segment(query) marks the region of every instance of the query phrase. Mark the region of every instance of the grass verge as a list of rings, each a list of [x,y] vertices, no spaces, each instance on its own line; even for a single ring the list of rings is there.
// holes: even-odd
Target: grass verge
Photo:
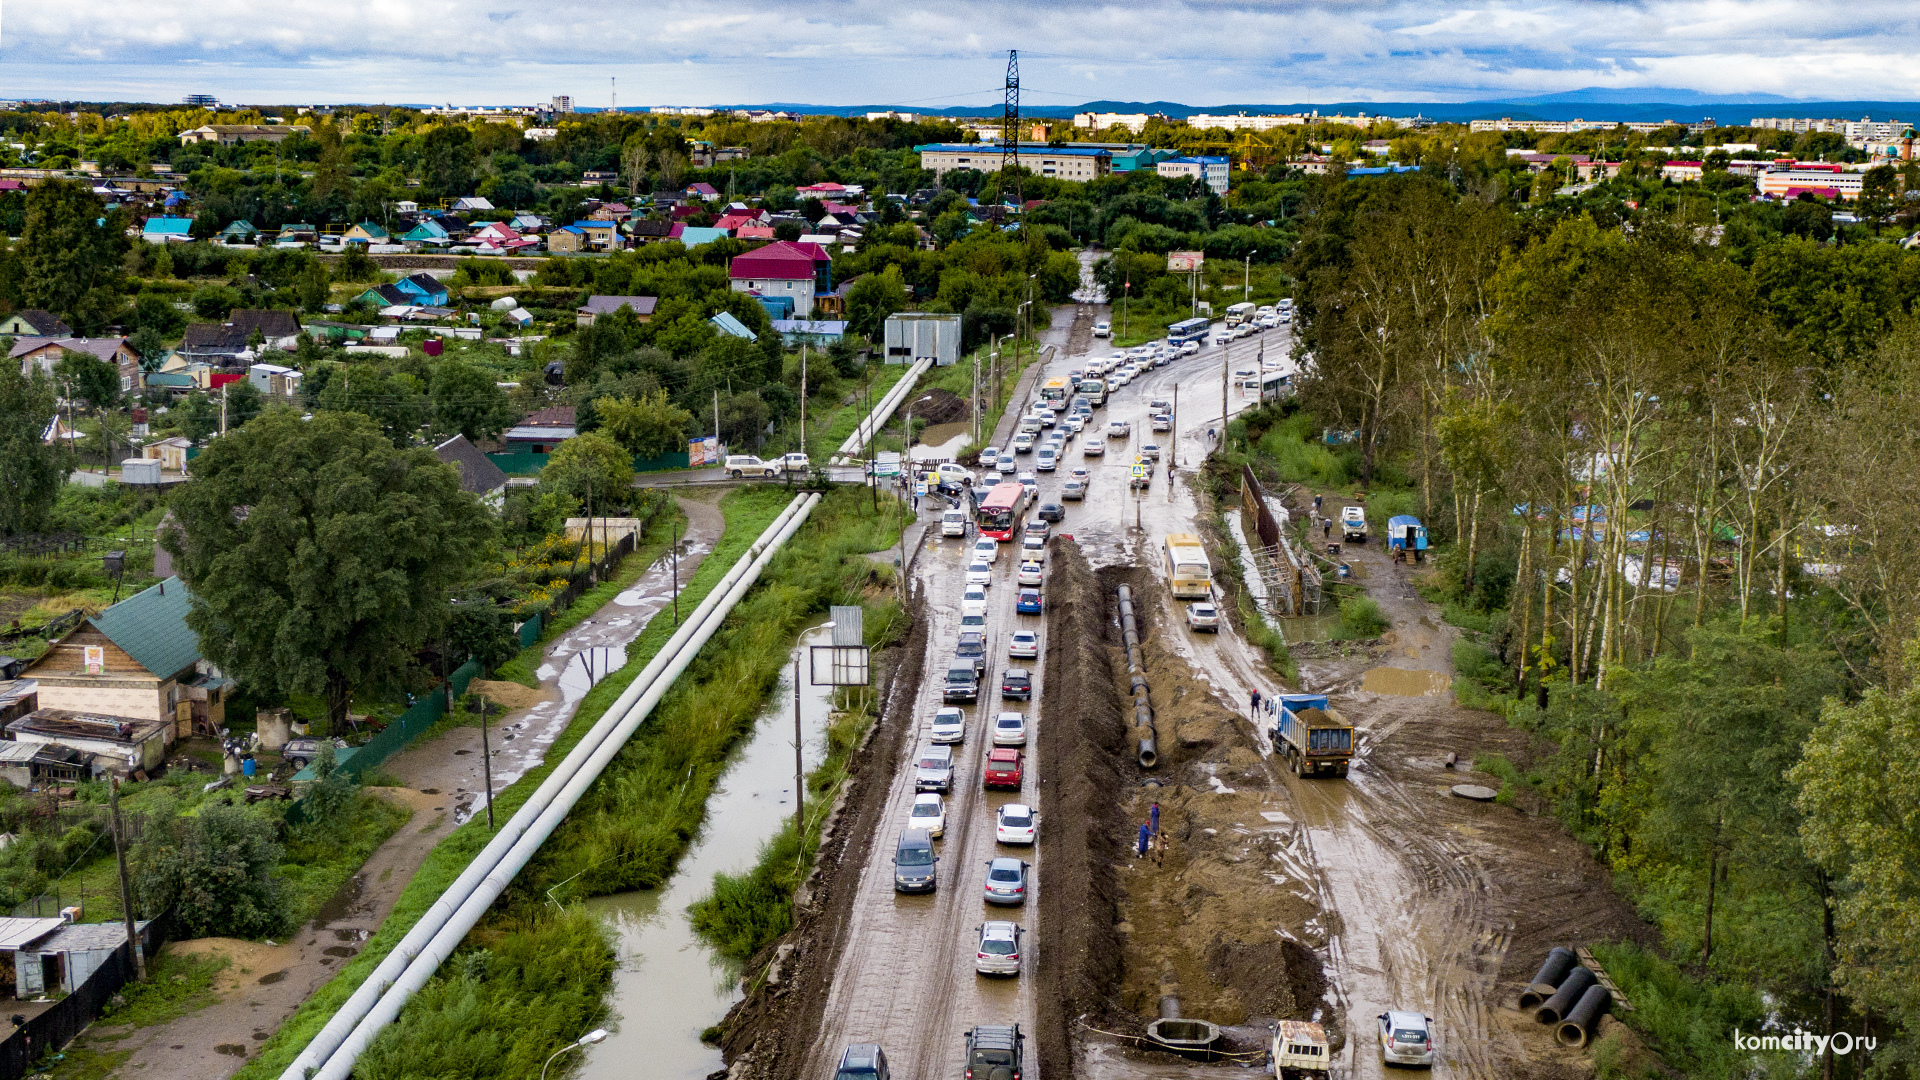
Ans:
[[[1635,1008],[1618,1015],[1670,1068],[1622,1053],[1617,1042],[1615,1048],[1596,1047],[1596,1075],[1602,1078],[1654,1078],[1676,1074],[1706,1080],[1799,1076],[1796,1055],[1785,1051],[1750,1051],[1734,1047],[1732,1033],[1759,1034],[1771,1008],[1757,988],[1728,980],[1703,981],[1688,974],[1671,961],[1634,944],[1595,944],[1592,951]]]
[[[684,535],[687,518],[676,503],[670,501],[663,511],[655,515],[639,539],[633,552],[623,559],[614,575],[584,593],[563,612],[544,624],[538,641],[498,668],[491,678],[537,688],[539,680],[535,674],[548,643],[574,627],[637,581],[670,546],[676,533]]]
[[[138,1028],[163,1024],[215,1003],[219,998],[213,987],[216,976],[231,965],[229,957],[195,953],[183,953],[164,948],[149,962],[147,982],[127,984],[118,995],[125,1004],[109,1003],[102,1011],[102,1020],[113,1025],[126,1025]]]
[[[381,927],[355,959],[304,1003],[236,1074],[237,1080],[270,1080],[277,1077],[326,1022],[490,840],[484,817],[476,817],[455,830],[429,855]],[[629,663],[588,692],[573,720],[548,751],[545,762],[495,796],[496,815],[511,817],[664,645],[675,629],[670,611],[656,616],[628,650]],[[749,487],[730,493],[719,504],[727,522],[725,531],[682,592],[683,602],[697,605],[791,499],[780,489]],[[530,1046],[545,1046],[549,1054],[556,1045],[538,1037],[543,1029],[528,1029],[524,1042]],[[558,1041],[571,1041],[580,1031],[570,1028]],[[523,920],[530,929],[538,916]]]

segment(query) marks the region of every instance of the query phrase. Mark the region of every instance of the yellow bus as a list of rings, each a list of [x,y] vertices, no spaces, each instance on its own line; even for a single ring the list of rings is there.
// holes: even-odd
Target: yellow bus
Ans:
[[[1057,408],[1064,408],[1068,400],[1069,386],[1068,380],[1063,377],[1049,378],[1041,387],[1039,396],[1041,401],[1048,403]]]
[[[1166,573],[1172,594],[1177,599],[1205,599],[1211,596],[1210,565],[1199,537],[1193,534],[1175,533],[1166,535],[1164,549]]]

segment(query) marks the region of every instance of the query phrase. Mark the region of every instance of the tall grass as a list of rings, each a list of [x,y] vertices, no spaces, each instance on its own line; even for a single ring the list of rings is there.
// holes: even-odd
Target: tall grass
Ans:
[[[1268,429],[1254,444],[1255,449],[1270,462],[1283,480],[1320,489],[1337,490],[1351,488],[1360,472],[1359,451],[1352,446],[1330,447],[1325,444],[1320,424],[1312,413],[1296,411]]]
[[[1733,1038],[1736,1028],[1744,1034],[1759,1034],[1771,1009],[1756,987],[1723,980],[1705,982],[1690,976],[1669,960],[1632,944],[1594,944],[1593,953],[1635,1008],[1618,1015],[1679,1075],[1700,1080],[1756,1080],[1800,1075],[1795,1055],[1784,1052],[1748,1051],[1734,1047]],[[1610,1061],[1615,1075],[1645,1075],[1644,1070],[1627,1070]]]
[[[1332,638],[1336,640],[1357,640],[1377,637],[1391,625],[1374,599],[1364,596],[1353,596],[1339,600],[1339,620]]]

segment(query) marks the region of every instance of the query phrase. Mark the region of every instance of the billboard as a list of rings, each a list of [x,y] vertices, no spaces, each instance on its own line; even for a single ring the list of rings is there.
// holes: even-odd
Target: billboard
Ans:
[[[1169,273],[1197,273],[1202,271],[1205,257],[1203,251],[1173,251],[1168,253],[1168,264],[1167,269]]]
[[[725,449],[714,436],[689,440],[689,467],[700,467],[704,465],[722,465],[726,454]]]

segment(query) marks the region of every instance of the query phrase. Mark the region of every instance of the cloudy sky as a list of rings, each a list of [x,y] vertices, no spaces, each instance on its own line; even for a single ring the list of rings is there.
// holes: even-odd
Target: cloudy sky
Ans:
[[[1126,3],[977,0],[654,0],[645,4],[580,0],[93,0],[0,8],[0,97],[171,100],[195,91],[243,102],[533,103],[566,92],[582,105],[605,106],[615,77],[621,105],[789,102],[936,107],[996,103],[1007,48],[1021,50],[1025,103],[1069,106],[1088,100],[1169,100],[1195,105],[1254,102],[1479,100],[1599,87],[1679,87],[1713,94],[1768,93],[1794,98],[1920,100],[1920,4],[1909,0],[1493,0],[1317,0],[1136,0]]]

